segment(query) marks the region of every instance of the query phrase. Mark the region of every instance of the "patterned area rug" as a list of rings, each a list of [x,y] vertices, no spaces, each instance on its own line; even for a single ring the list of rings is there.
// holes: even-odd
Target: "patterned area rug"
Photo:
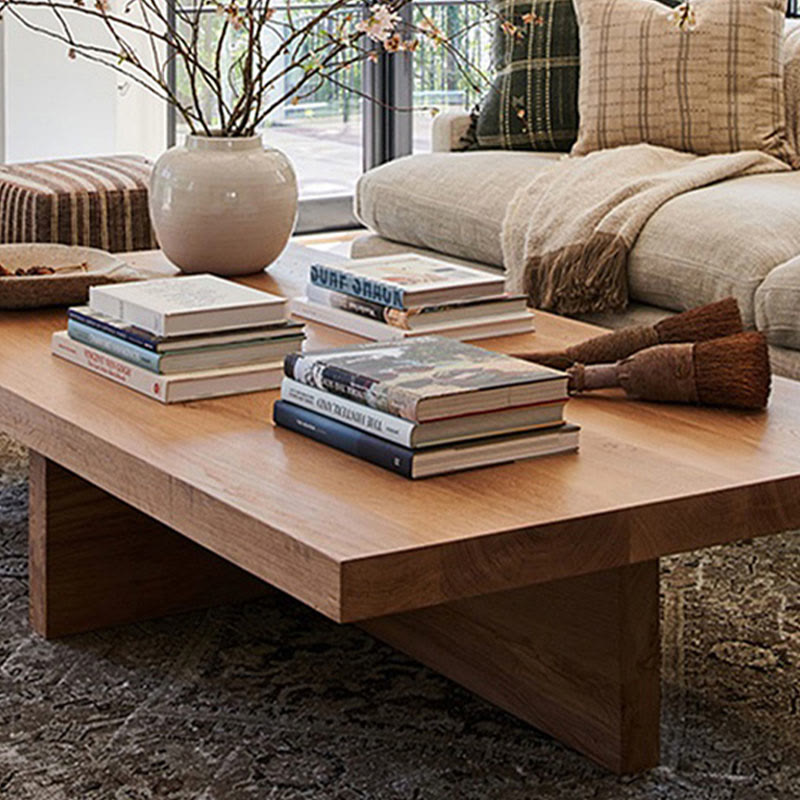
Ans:
[[[663,567],[664,690],[662,768],[622,780],[354,628],[338,626],[287,597],[178,616],[48,643],[30,633],[26,617],[26,468],[24,451],[0,436],[0,797],[10,800],[236,800],[248,798],[290,800],[567,800],[776,800],[800,798],[800,536],[792,534],[665,560]]]

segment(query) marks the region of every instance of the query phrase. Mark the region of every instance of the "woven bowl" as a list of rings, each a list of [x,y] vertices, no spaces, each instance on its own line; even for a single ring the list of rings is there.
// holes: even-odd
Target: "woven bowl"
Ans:
[[[114,256],[104,251],[92,248],[57,244],[0,244],[0,265],[12,272],[19,268],[29,268],[33,266],[46,266],[55,268],[85,263],[88,271],[62,274],[31,276],[0,276],[0,309],[17,309],[78,304],[87,301],[89,286],[135,280],[151,277],[141,274]]]

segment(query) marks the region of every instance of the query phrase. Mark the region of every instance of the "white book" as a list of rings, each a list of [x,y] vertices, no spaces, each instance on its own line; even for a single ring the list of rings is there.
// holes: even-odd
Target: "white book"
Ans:
[[[150,397],[164,403],[171,403],[274,389],[280,385],[283,372],[283,362],[277,362],[240,367],[165,375],[159,375],[89,346],[71,339],[65,331],[53,333],[51,344],[52,353],[57,356]]]
[[[410,330],[395,327],[379,321],[343,310],[311,302],[305,297],[290,300],[290,312],[299,317],[344,330],[371,340],[380,341],[401,340],[406,338],[424,336],[434,334],[465,341],[528,333],[534,330],[533,313],[527,312],[482,318],[478,320],[460,321],[436,324]]]
[[[351,260],[335,265],[312,264],[309,274],[310,284],[400,309],[499,294],[505,290],[505,277],[501,274],[454,264],[413,253]]]
[[[286,315],[286,299],[211,275],[189,276],[91,287],[89,301],[92,310],[123,321],[160,336],[175,336],[265,325],[281,321]]]
[[[541,428],[561,426],[565,400],[477,414],[471,414],[422,423],[416,423],[312,386],[284,377],[281,386],[281,399],[339,421],[358,429],[408,448],[428,447],[468,439],[483,438]]]

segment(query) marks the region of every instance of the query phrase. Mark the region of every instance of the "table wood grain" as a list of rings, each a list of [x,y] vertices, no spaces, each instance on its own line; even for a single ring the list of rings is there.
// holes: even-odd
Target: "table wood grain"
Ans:
[[[354,622],[620,773],[639,770],[658,763],[659,717],[658,558],[663,555],[800,527],[800,384],[776,378],[768,412],[748,412],[630,402],[614,390],[571,400],[566,416],[582,427],[581,452],[497,466],[413,482],[270,424],[277,391],[164,406],[50,355],[50,335],[67,324],[64,309],[0,313],[0,426],[31,447],[31,616],[37,631],[52,636],[260,594],[270,583],[337,621]],[[539,312],[535,333],[480,342],[501,352],[563,347],[599,332],[591,326]],[[293,245],[273,268],[243,282],[290,297],[303,293],[310,260],[334,261],[338,258]],[[343,332],[312,323],[308,328],[308,348],[330,347],[360,340]],[[159,275],[175,274],[161,253],[131,254],[130,261]]]
[[[629,402],[614,391],[570,401],[567,418],[582,426],[581,452],[497,466],[413,482],[270,424],[271,410],[277,391],[164,406],[50,355],[49,334],[66,326],[64,309],[0,313],[0,399],[3,427],[37,451],[338,621],[356,620],[645,560],[671,553],[790,528],[800,522],[800,385],[777,378],[767,412],[746,412]],[[596,333],[591,326],[539,312],[534,333],[482,342],[500,352],[562,346]],[[332,258],[295,247],[267,273],[244,282],[291,297],[303,291],[309,258]],[[357,337],[320,325],[308,325],[310,349],[355,342]],[[136,264],[167,274],[171,270],[159,252],[136,256]]]

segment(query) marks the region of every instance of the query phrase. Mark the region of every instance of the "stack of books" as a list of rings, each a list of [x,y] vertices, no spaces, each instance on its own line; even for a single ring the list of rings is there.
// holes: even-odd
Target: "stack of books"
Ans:
[[[286,355],[302,348],[304,324],[288,320],[286,299],[208,275],[202,275],[91,287],[89,305],[69,308],[68,330],[53,334],[52,353],[165,403],[278,388]]]
[[[525,296],[505,294],[505,279],[501,276],[412,254],[344,262],[342,266],[312,265],[305,297],[292,301],[292,310],[296,315],[348,331],[373,340],[383,341],[434,334],[462,340],[486,338],[525,333],[533,331],[533,316],[528,308]]]
[[[416,478],[578,449],[578,427],[565,423],[564,411],[567,400],[567,375],[562,372],[435,335],[398,342],[369,344],[333,350],[287,355],[280,399],[274,404],[274,423],[411,478]]]

